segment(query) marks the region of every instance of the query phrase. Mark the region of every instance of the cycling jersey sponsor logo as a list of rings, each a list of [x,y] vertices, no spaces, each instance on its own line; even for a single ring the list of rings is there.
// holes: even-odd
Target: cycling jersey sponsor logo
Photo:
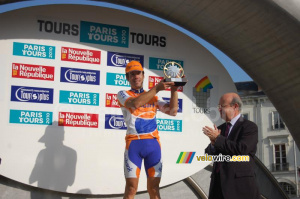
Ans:
[[[117,97],[117,94],[106,93],[106,97],[105,106],[107,107],[111,107],[120,108]]]
[[[148,81],[148,88],[150,89],[157,85],[158,83],[164,79],[164,77],[154,76],[149,76]],[[179,86],[177,90],[180,92],[184,91],[183,90],[183,86]],[[167,91],[170,91],[170,89],[167,89]]]
[[[105,117],[105,129],[111,129],[122,130],[126,130],[127,128],[126,124],[124,120],[123,115],[118,115],[106,114]]]
[[[42,111],[24,110],[10,110],[9,123],[26,124],[46,125],[52,125],[52,112]]]
[[[183,67],[184,67],[184,62],[180,60],[166,59],[160,58],[150,57],[149,60],[149,69],[158,70],[163,70],[164,66],[169,62],[173,61],[178,63],[179,64]]]
[[[61,67],[61,72],[60,81],[63,82],[72,83],[87,84],[96,85],[100,85],[100,71],[96,70],[77,69],[73,68]]]
[[[182,120],[163,119],[157,119],[157,127],[159,131],[169,131],[178,132],[182,132]]]
[[[23,102],[40,103],[44,103],[53,104],[53,89],[49,88],[29,87],[17,86],[13,86],[12,84],[11,89],[11,101]]]
[[[35,79],[40,80],[45,80],[54,81],[54,67],[50,66],[34,65],[29,64],[13,63],[12,66],[12,77],[15,78]]]
[[[101,55],[101,51],[85,49],[74,48],[66,47],[62,47],[61,50],[61,60],[63,61],[67,61],[85,63],[96,64],[100,64]]]
[[[83,113],[65,112],[59,112],[59,126],[79,127],[96,128],[98,128],[98,114]]]
[[[51,59],[55,59],[55,46],[40,45],[36,44],[22,43],[18,42],[14,42],[13,45],[13,55],[20,56],[30,57],[41,58]]]
[[[126,67],[126,66],[130,61],[135,60],[140,62],[143,67],[144,63],[144,56],[140,55],[129,54],[116,52],[108,52],[107,59],[107,64],[108,66],[119,67]]]
[[[129,87],[130,85],[128,81],[126,80],[126,76],[125,74],[113,73],[109,73],[108,71],[106,78],[106,85],[120,86],[124,86]]]
[[[182,99],[178,99],[178,108],[177,112],[180,113],[182,113]],[[170,98],[163,97],[162,99],[168,103],[170,102]]]
[[[99,106],[99,93],[81,92],[74,91],[70,91],[60,90],[60,92],[59,103],[72,104],[82,105],[86,105]]]
[[[129,38],[129,28],[127,27],[111,25],[98,23],[83,21],[81,21],[80,26],[80,42],[92,43],[97,44],[122,47],[128,48]]]

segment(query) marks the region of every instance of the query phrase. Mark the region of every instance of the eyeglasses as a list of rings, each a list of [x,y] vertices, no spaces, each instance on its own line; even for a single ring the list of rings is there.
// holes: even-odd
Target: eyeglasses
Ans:
[[[217,108],[220,109],[224,108],[228,106],[232,106],[232,104],[229,104],[225,105],[218,105]]]

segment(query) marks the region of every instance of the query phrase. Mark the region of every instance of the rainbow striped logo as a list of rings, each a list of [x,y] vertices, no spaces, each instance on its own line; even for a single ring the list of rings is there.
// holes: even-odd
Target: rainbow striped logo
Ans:
[[[200,92],[201,88],[203,89],[203,92],[207,92],[207,89],[212,89],[213,87],[208,77],[206,76],[200,80],[195,86],[197,92]]]
[[[179,164],[184,164],[182,163],[189,164],[192,162],[192,161],[194,157],[195,153],[196,152],[181,152],[178,158],[176,163]]]

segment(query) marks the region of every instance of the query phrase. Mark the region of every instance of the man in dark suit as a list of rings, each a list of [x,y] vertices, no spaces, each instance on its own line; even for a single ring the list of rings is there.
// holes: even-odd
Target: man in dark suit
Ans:
[[[254,169],[254,158],[256,151],[256,147],[258,140],[258,129],[256,124],[243,118],[240,113],[242,105],[240,97],[235,93],[225,93],[220,99],[218,107],[222,119],[226,122],[216,128],[215,124],[213,128],[206,126],[203,129],[204,134],[208,136],[211,142],[205,150],[208,155],[215,155],[230,156],[249,155],[249,162],[233,162],[227,161],[219,162],[215,162],[214,161],[209,193],[209,199],[259,199],[260,196],[256,181]]]

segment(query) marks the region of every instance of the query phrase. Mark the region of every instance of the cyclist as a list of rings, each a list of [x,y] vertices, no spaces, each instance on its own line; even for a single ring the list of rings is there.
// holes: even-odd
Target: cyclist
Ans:
[[[160,198],[159,190],[159,186],[162,170],[161,149],[156,121],[156,113],[157,109],[164,113],[172,116],[176,116],[178,107],[178,97],[177,88],[174,84],[174,82],[164,82],[162,81],[147,92],[143,90],[144,70],[141,64],[137,61],[131,61],[126,66],[126,79],[130,82],[131,89],[127,91],[123,90],[118,92],[117,98],[120,106],[127,126],[126,141],[126,147],[124,155],[124,171],[126,180],[126,184],[124,198],[134,198],[137,190],[142,160],[144,160],[144,164],[147,176],[147,189],[151,199],[154,198]],[[170,88],[171,94],[170,102],[168,103],[159,98],[156,94],[160,91],[165,90]]]

